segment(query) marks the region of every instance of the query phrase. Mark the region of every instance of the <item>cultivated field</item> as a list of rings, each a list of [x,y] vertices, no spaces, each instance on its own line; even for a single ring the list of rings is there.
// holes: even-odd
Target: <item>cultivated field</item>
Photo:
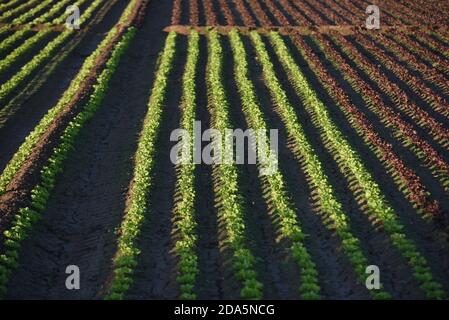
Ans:
[[[0,0],[0,298],[11,299],[446,299],[449,293],[449,0],[94,0]],[[175,163],[171,155],[178,141],[170,138],[177,128],[193,136],[197,120],[203,131],[212,128],[220,135],[212,156],[218,157],[218,148],[225,146],[227,129],[258,130],[262,143],[271,146],[270,130],[278,130],[277,169],[267,174],[259,153],[256,164],[194,162],[198,153],[207,151],[211,141],[187,140],[180,153],[187,162]],[[367,29],[367,6],[376,5],[380,8],[380,29]],[[66,27],[69,4],[80,8],[79,29]],[[80,273],[80,290],[69,290],[66,282],[72,264]]]

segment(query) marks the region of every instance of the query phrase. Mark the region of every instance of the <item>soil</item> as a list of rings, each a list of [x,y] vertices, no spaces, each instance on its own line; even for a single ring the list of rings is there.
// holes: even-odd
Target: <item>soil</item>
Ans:
[[[64,164],[41,220],[34,225],[31,234],[22,244],[18,268],[13,273],[8,284],[6,299],[102,299],[108,290],[112,273],[113,259],[117,251],[117,232],[126,211],[135,163],[134,157],[160,57],[168,31],[178,32],[175,65],[171,72],[158,135],[152,185],[148,198],[148,212],[137,241],[140,252],[127,299],[177,299],[180,293],[175,242],[179,236],[174,224],[179,196],[177,188],[178,171],[170,159],[171,146],[170,133],[180,126],[181,112],[182,79],[187,53],[187,36],[190,32],[188,2],[182,1],[181,25],[170,26],[172,1],[150,1],[139,12],[135,12],[136,35],[113,77],[101,108],[82,130],[76,142],[74,151]],[[271,30],[286,34],[293,31],[302,35],[336,32],[349,36],[360,27],[325,25],[310,27],[239,27],[248,56],[250,77],[256,90],[261,108],[269,129],[279,129],[279,168],[298,220],[306,236],[305,245],[317,268],[322,297],[326,299],[369,299],[370,295],[364,284],[359,282],[334,230],[328,228],[314,196],[313,186],[305,171],[295,141],[289,135],[265,84],[261,67],[247,33],[252,29],[264,34]],[[350,219],[351,231],[360,241],[362,249],[370,264],[379,265],[383,287],[397,299],[425,299],[408,263],[393,246],[387,234],[370,220],[367,209],[359,201],[357,186],[347,182],[352,178],[340,169],[323,137],[288,78],[265,36],[265,44],[281,84],[335,192],[335,196]],[[238,166],[239,190],[243,199],[246,245],[256,258],[257,279],[263,284],[263,297],[267,299],[298,299],[302,274],[291,254],[288,242],[279,240],[279,228],[275,211],[267,198],[267,183],[259,174],[256,165]],[[446,236],[434,222],[425,222],[407,201],[381,163],[359,136],[295,48],[285,37],[287,44],[297,64],[320,99],[328,109],[330,117],[360,158],[405,227],[405,232],[428,262],[434,277],[449,293],[449,247]],[[195,208],[198,266],[199,270],[194,289],[199,299],[240,299],[242,284],[235,277],[223,219],[220,215],[221,200],[217,192],[219,180],[217,167],[201,164],[195,170]],[[0,171],[4,168],[25,138],[50,108],[55,105],[83,63],[116,22],[128,2],[120,0],[109,9],[100,23],[96,24],[36,93],[32,94],[0,128]],[[8,188],[8,192],[0,197],[0,254],[3,250],[3,231],[10,226],[11,219],[18,208],[29,204],[30,191],[40,179],[40,172],[67,124],[79,111],[110,52],[106,50],[97,62],[97,67],[73,100],[48,129]],[[325,67],[338,82],[354,104],[363,112],[383,139],[392,145],[403,161],[418,174],[430,192],[430,197],[439,201],[443,210],[449,214],[449,195],[415,155],[400,144],[390,128],[386,128],[365,104],[362,98],[324,57],[319,48],[306,36],[306,42],[321,59]],[[223,36],[223,82],[229,100],[231,125],[235,128],[248,128],[234,76],[232,51],[227,37]],[[211,127],[209,96],[206,80],[208,49],[206,36],[201,36],[196,85],[197,102],[196,119],[201,121],[203,131]],[[78,265],[81,275],[81,290],[68,290],[65,285],[68,265]],[[203,35],[208,32],[202,1],[199,1],[199,27],[193,27]],[[233,1],[227,1],[238,25],[243,24]],[[413,32],[420,28],[401,25],[382,28]],[[353,62],[345,59],[378,92],[380,88],[360,72]],[[232,29],[228,26],[217,26],[216,30],[224,36]],[[447,158],[448,152],[435,143],[431,144]],[[400,86],[411,96],[417,98],[403,82]],[[329,25],[333,22],[323,11],[320,15]],[[397,83],[397,77],[385,69],[387,77]],[[273,20],[267,6],[261,1],[263,10]],[[418,129],[419,135],[431,140],[424,130]],[[218,21],[224,23],[224,17],[217,12]],[[390,99],[383,95],[384,102],[394,105]],[[219,2],[212,1],[217,11]],[[422,100],[419,106],[428,107]]]

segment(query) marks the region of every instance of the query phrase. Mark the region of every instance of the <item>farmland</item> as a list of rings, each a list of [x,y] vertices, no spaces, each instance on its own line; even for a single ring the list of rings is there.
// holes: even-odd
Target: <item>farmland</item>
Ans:
[[[1,0],[0,9],[0,299],[447,299],[449,290],[449,1],[413,0],[176,0],[170,1],[140,0]],[[240,163],[235,160],[209,163],[203,154],[214,144],[213,159],[228,159],[227,129],[256,130],[261,145],[270,145],[273,129],[278,135],[276,170],[269,166],[274,149],[258,151],[256,163]],[[184,161],[173,161],[174,131],[195,136],[197,121],[204,130],[213,128],[218,142],[187,140],[180,152]],[[68,290],[66,267],[75,265],[81,273],[80,290]],[[367,6],[376,5],[380,8],[380,28],[367,28]],[[68,5],[76,5],[80,9],[79,28],[67,28]],[[371,270],[376,270],[379,286],[371,287]]]

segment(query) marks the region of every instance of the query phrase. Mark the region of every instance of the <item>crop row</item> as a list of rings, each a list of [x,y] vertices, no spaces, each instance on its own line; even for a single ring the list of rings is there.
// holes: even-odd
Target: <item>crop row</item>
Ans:
[[[13,18],[22,14],[23,14],[22,11],[26,9],[29,5],[32,5],[39,1],[33,0],[35,1],[26,2],[17,7],[3,13],[0,17],[0,22],[5,22],[5,20],[11,17]],[[6,26],[0,27],[0,36],[2,36],[10,32],[10,28],[8,25],[4,25]]]
[[[409,3],[403,3],[403,0],[393,4],[393,8],[396,8],[395,13],[397,12],[405,17],[404,21],[409,24],[418,24],[416,23],[427,25],[439,25],[447,20],[439,16],[440,8],[438,8],[438,0],[432,4],[432,8],[424,8],[423,4],[419,4],[415,1],[409,1]],[[429,14],[430,11],[433,14]]]
[[[64,43],[62,47],[56,55],[52,55],[49,61],[43,64],[32,73],[27,81],[23,82],[20,86],[20,90],[13,91],[11,97],[1,104],[0,117],[0,128],[4,126],[11,118],[15,113],[23,107],[23,103],[30,97],[40,89],[45,82],[47,78],[53,74],[70,55],[73,51],[87,35],[89,30],[95,25],[102,21],[107,13],[118,0],[112,0],[107,2],[97,10],[93,16],[82,26],[84,31],[74,33],[74,36]]]
[[[296,25],[325,25],[348,24],[352,25],[356,22],[361,24],[365,22],[366,16],[365,10],[368,5],[373,4],[368,1],[355,1],[343,0],[338,2],[331,0],[306,0],[302,1],[282,0],[275,1],[271,0],[233,0],[235,7],[238,11],[243,21],[247,18],[245,11],[248,12],[247,5],[249,5],[252,15],[259,20],[261,26],[270,26],[274,25],[269,16],[268,12],[274,16],[276,20],[276,25],[285,26],[292,25],[294,20]],[[414,11],[402,4],[382,4],[382,23],[386,25],[411,24],[421,24],[438,26],[442,24],[445,18],[439,17],[430,17],[419,11]],[[202,0],[207,24],[210,25],[216,25],[216,18],[217,12],[213,9],[213,0]],[[224,14],[227,25],[236,25],[231,21],[236,21],[237,17],[234,17],[231,10],[226,10],[229,6],[227,0],[219,0],[220,11]],[[190,25],[198,25],[199,21],[198,0],[189,0],[190,10]],[[247,20],[244,25],[250,26],[254,25]],[[177,11],[179,6],[176,4],[173,9]],[[441,13],[439,9],[434,9],[437,13]],[[356,18],[348,20],[348,16]],[[176,15],[173,11],[172,15]],[[211,21],[207,21],[208,17]]]
[[[449,105],[443,98],[439,96],[419,78],[413,75],[405,68],[397,63],[380,48],[375,46],[372,42],[368,40],[360,34],[355,34],[354,39],[368,50],[372,56],[376,57],[377,61],[389,70],[394,73],[397,78],[404,82],[417,94],[425,101],[437,112],[448,114],[449,110]],[[413,118],[413,116],[421,120],[420,123],[425,124],[430,129],[434,128],[435,138],[445,141],[449,141],[449,131],[443,127],[438,123],[426,112],[421,108],[417,107],[413,102],[402,106],[410,110],[408,112],[403,110]],[[394,100],[399,99],[406,93],[396,85],[392,84],[387,77],[378,70],[375,74],[372,74],[372,78],[374,78],[378,81],[383,80],[378,84],[384,84],[384,89]],[[338,38],[342,40],[342,45],[350,45],[350,48],[354,48],[347,39]],[[367,67],[373,72],[375,68],[371,64]],[[367,62],[367,60],[364,56],[364,61]]]
[[[341,159],[347,159],[345,154],[342,154],[342,150],[346,150],[348,155],[352,155],[353,165],[349,167],[352,171],[353,177],[358,181],[359,185],[365,192],[365,202],[372,211],[371,214],[374,218],[383,220],[387,232],[388,232],[393,243],[408,260],[410,264],[415,270],[414,276],[421,282],[421,286],[429,297],[442,297],[443,293],[439,284],[433,281],[430,271],[424,259],[417,250],[413,243],[406,239],[404,234],[400,233],[403,227],[396,218],[394,212],[385,201],[380,191],[366,170],[361,165],[360,161],[343,139],[333,141],[333,151],[341,154],[335,158],[341,167],[345,169]],[[326,140],[329,142],[336,138],[332,134],[336,128],[330,123],[323,122],[326,112],[324,105],[319,108],[313,116],[313,111],[309,107],[309,111],[316,122],[325,133],[326,124],[328,127]],[[293,83],[296,77],[296,91],[300,92],[301,80],[305,80],[301,83],[306,85],[305,78],[300,79],[300,73],[296,72],[296,76],[290,79]],[[295,69],[294,61],[285,60],[283,65],[288,73],[288,67]],[[307,99],[307,95],[301,97]],[[414,259],[408,257],[412,255]],[[432,206],[429,207],[433,211]]]
[[[426,32],[421,33],[416,31],[414,34],[406,35],[408,34],[398,34],[394,35],[394,39],[408,50],[413,53],[415,57],[418,57],[429,65],[430,65],[435,69],[437,85],[441,87],[446,94],[449,94],[448,85],[440,79],[445,79],[444,74],[447,78],[449,74],[449,63],[442,57],[435,53],[431,49],[432,45],[428,42],[429,36]],[[441,54],[448,54],[449,48],[445,48],[445,50],[441,44],[437,47],[441,50]],[[424,67],[426,64],[421,63],[418,71],[421,69],[429,69]],[[432,81],[432,77],[428,75],[429,81]]]
[[[0,74],[6,72],[10,67],[14,65],[19,58],[25,54],[30,51],[42,41],[49,37],[52,33],[52,29],[46,29],[38,32],[34,35],[25,41],[7,56],[0,62]],[[27,35],[33,31],[25,29],[13,33],[10,37],[6,38],[0,47],[0,52],[7,50],[10,47]],[[61,14],[60,16],[54,19],[56,21],[62,18],[65,18],[65,14]],[[87,0],[79,0],[74,4],[80,5]]]
[[[103,53],[103,51],[119,33],[119,29],[115,26],[107,35],[94,52],[86,59],[77,75],[72,81],[56,105],[48,111],[31,133],[27,136],[22,144],[7,165],[0,177],[0,195],[4,193],[9,183],[24,164],[28,156],[37,144],[41,136],[44,134],[51,124],[57,117],[70,103],[77,94],[79,90],[87,81],[96,66],[96,61]],[[133,0],[129,5],[120,19],[120,23],[125,23],[138,0]]]
[[[349,219],[342,209],[341,203],[336,199],[334,190],[327,177],[317,156],[315,151],[308,140],[293,107],[290,103],[284,90],[280,84],[279,80],[276,75],[272,61],[267,52],[264,44],[259,34],[252,32],[250,36],[257,53],[263,72],[265,83],[270,92],[277,111],[285,125],[288,133],[295,140],[295,145],[299,153],[298,160],[308,177],[317,199],[319,210],[323,213],[322,217],[323,221],[327,228],[334,229],[341,240],[343,249],[355,271],[359,282],[363,284],[365,277],[365,268],[369,264],[361,248],[360,242],[351,232]],[[382,291],[370,291],[375,298],[387,298],[390,296]],[[329,219],[330,223],[325,220]]]
[[[436,7],[445,18],[449,12],[447,5],[447,2],[443,1],[435,1],[419,0],[411,1],[401,0],[401,2],[403,2],[407,5],[411,6],[414,9],[420,10],[427,15],[430,11],[434,14],[439,13],[434,11]]]
[[[319,0],[324,8],[322,11],[324,15],[328,16],[332,15],[332,19],[336,25],[352,25],[359,26],[363,24],[366,18],[366,14],[359,19],[353,12],[348,13],[349,8],[345,5],[345,1],[338,1],[338,2],[330,0]]]
[[[435,6],[431,9],[433,13],[429,15],[429,11],[423,11],[422,8],[418,7],[411,8],[399,2],[389,2],[391,1],[385,3],[382,10],[386,12],[392,16],[398,19],[403,23],[409,25],[418,25],[416,24],[425,25],[439,25],[447,20],[438,16],[439,10],[435,10]]]
[[[318,25],[324,25],[328,24],[320,17],[320,15],[315,12],[313,6],[311,6],[307,3],[302,1],[294,1],[293,3],[296,8],[305,16],[306,16],[313,21],[313,24]]]
[[[449,46],[449,32],[443,30],[445,29],[441,29],[437,32],[431,32],[431,35],[446,46]]]
[[[337,1],[331,0],[303,0],[305,1],[281,0],[276,1],[272,0],[217,0],[219,8],[212,9],[213,0],[202,0],[207,25],[216,25],[216,20],[212,18],[218,14],[215,9],[219,10],[223,13],[226,23],[232,27],[239,18],[234,16],[229,7],[229,2],[233,3],[239,13],[241,20],[249,18],[245,11],[260,21],[259,26],[271,26],[274,24],[268,16],[270,13],[276,18],[276,25],[283,26],[288,26],[293,24],[310,26],[315,25],[345,25],[364,24],[367,16],[365,12],[367,6],[373,4],[368,1],[363,1],[341,0]],[[433,17],[412,11],[401,4],[392,6],[391,4],[386,5],[382,4],[381,8],[382,16],[382,24],[390,26],[408,24],[430,24],[434,26],[444,25],[445,17],[440,17],[433,20]],[[199,17],[198,0],[185,0],[189,1],[190,9],[190,17],[189,21],[191,25],[198,25],[199,21]],[[403,7],[407,10],[406,16],[401,10],[397,9],[391,10],[394,6]],[[179,6],[176,0],[172,17],[178,10]],[[245,26],[255,26],[247,20]],[[438,9],[432,9],[438,14],[442,10]],[[207,22],[207,16],[212,19],[211,22]],[[251,12],[248,11],[247,5],[249,5]],[[437,4],[432,4],[433,8]]]
[[[196,26],[199,25],[199,6],[198,1],[200,0],[189,0],[189,22],[192,26]]]
[[[84,125],[92,118],[101,105],[108,88],[110,80],[114,74],[120,60],[134,36],[135,30],[131,27],[115,47],[107,63],[105,68],[99,76],[88,101],[82,109],[74,118],[65,129],[61,137],[58,146],[54,148],[46,164],[41,170],[40,181],[31,191],[31,202],[29,207],[21,208],[15,216],[11,228],[4,232],[5,239],[4,246],[5,251],[0,257],[0,295],[6,294],[7,283],[11,274],[18,265],[19,261],[19,255],[22,242],[27,238],[34,225],[46,208],[49,199],[54,188],[57,175],[62,171],[64,162],[70,155],[74,147],[75,142]]]
[[[321,0],[325,3],[322,5],[326,7],[322,11],[326,16],[330,14],[328,13],[334,11],[336,12],[335,18],[335,22],[339,24],[360,25],[365,23],[365,20],[367,16],[365,12],[366,7],[362,8],[354,4],[353,1],[347,0],[336,1],[330,0]],[[381,20],[382,23],[389,24],[394,24],[394,20],[392,23],[387,16],[387,20]]]
[[[336,37],[332,37],[333,42],[341,48],[341,50],[348,54],[357,65],[370,79],[374,81],[387,96],[389,96],[394,103],[397,109],[401,110],[406,115],[415,120],[416,124],[425,129],[431,134],[434,139],[444,147],[447,145],[449,132],[444,126],[432,117],[423,109],[417,106],[415,102],[409,99],[407,94],[395,83],[389,80],[389,78],[376,67],[359,51],[355,47],[351,42],[344,38],[334,36]],[[355,36],[359,41],[363,41],[360,36]],[[371,45],[364,43],[365,47]],[[397,72],[395,76],[399,76]],[[377,50],[375,47],[373,50]]]
[[[299,26],[307,26],[309,27],[315,24],[317,24],[316,21],[321,21],[321,18],[313,11],[307,6],[304,6],[304,4],[297,3],[293,1],[285,0],[279,1],[279,2],[284,10],[289,13],[289,14]]]
[[[5,22],[11,19],[13,19],[17,17],[23,13],[23,12],[39,3],[39,0],[31,0],[25,2],[19,6],[16,7],[3,13],[0,17],[0,22]]]
[[[269,10],[273,15],[277,21],[279,25],[284,26],[290,26],[291,24],[287,18],[277,7],[273,0],[264,0],[265,5],[267,6]]]
[[[13,47],[17,45],[17,43],[34,32],[30,29],[25,28],[15,32],[8,37],[4,39],[0,45],[0,55],[4,55],[7,52]],[[44,23],[52,19],[53,19],[52,23],[56,24],[66,19],[66,14],[61,14],[55,18],[55,17],[59,12],[70,0],[61,1],[50,10],[44,14],[40,16],[35,18],[30,24],[37,23]],[[88,0],[79,0],[74,3],[79,6]]]
[[[280,0],[279,2],[285,12],[289,14],[296,23],[298,25],[302,25],[309,26],[311,25],[310,21],[295,8],[289,1],[290,0]]]
[[[0,103],[4,103],[9,96],[18,89],[19,86],[31,76],[41,65],[46,63],[66,41],[71,36],[76,32],[72,29],[68,29],[60,34],[55,38],[26,64],[13,76],[6,82],[0,86]],[[86,22],[91,16],[96,9],[104,0],[94,0],[91,5],[80,19],[80,25]]]
[[[219,211],[220,218],[224,221],[227,238],[226,242],[229,246],[232,252],[232,264],[237,280],[241,281],[243,287],[241,291],[241,297],[245,299],[258,299],[262,298],[262,285],[257,279],[257,275],[254,269],[255,262],[255,258],[251,252],[247,247],[246,230],[244,219],[244,211],[242,201],[242,196],[239,190],[239,186],[237,168],[235,164],[222,163],[214,166],[213,170],[218,178],[216,185],[216,197],[222,202]],[[223,139],[221,143],[222,157],[226,159],[229,155],[230,149],[224,147],[227,140],[226,129],[231,127],[229,117],[229,104],[223,84],[222,64],[223,54],[220,37],[216,31],[209,32],[209,52],[208,56],[207,81],[209,96],[210,99],[209,104],[213,127],[221,132]]]
[[[37,24],[44,23],[51,20],[54,16],[58,15],[59,16],[63,16],[64,20],[66,19],[66,15],[63,15],[62,12],[65,12],[66,7],[70,4],[72,4],[70,0],[62,0],[57,3],[51,7],[51,9],[47,11],[43,14],[37,17],[30,22],[32,24]],[[73,4],[79,7],[86,1],[81,2],[77,1]],[[59,21],[54,22],[58,24]]]
[[[279,219],[282,238],[289,240],[291,253],[299,266],[301,275],[301,283],[299,291],[302,299],[318,299],[320,295],[316,266],[306,248],[304,243],[305,235],[297,219],[296,213],[291,204],[286,191],[284,179],[280,172],[277,169],[276,172],[266,176],[269,193],[269,201],[273,206],[275,212]],[[240,93],[242,106],[247,121],[253,130],[262,130],[266,136],[257,138],[265,140],[258,144],[268,146],[269,140],[267,134],[268,128],[260,109],[255,89],[248,75],[248,65],[246,52],[240,37],[235,29],[229,35],[230,40],[234,55],[234,68],[236,84]],[[265,152],[265,157],[270,159],[271,155],[270,150],[257,150],[260,152]],[[259,165],[264,162],[261,158]]]
[[[176,33],[171,32],[167,37],[154,83],[148,105],[148,111],[145,117],[135,157],[135,164],[133,176],[133,182],[129,192],[129,201],[124,218],[120,227],[117,252],[114,258],[113,265],[113,279],[108,294],[106,298],[114,300],[123,298],[132,283],[132,277],[134,269],[137,264],[137,257],[140,251],[137,245],[136,241],[141,232],[141,225],[147,215],[149,210],[147,200],[148,193],[153,185],[152,175],[154,168],[154,162],[156,150],[156,141],[160,127],[161,117],[163,110],[163,104],[166,98],[168,86],[168,81],[176,51]]]
[[[422,25],[430,27],[444,25],[447,20],[447,6],[444,1],[430,1],[423,2],[414,0],[416,1],[409,1],[402,3],[404,1],[389,1],[384,7],[384,3],[381,10],[387,14],[389,18],[396,22],[396,24],[415,25]],[[368,1],[364,2],[368,4]]]
[[[400,137],[401,141],[407,146],[410,146],[420,159],[424,161],[431,170],[435,176],[439,178],[443,186],[447,188],[449,184],[448,173],[448,166],[445,162],[429,144],[418,136],[410,126],[399,118],[398,114],[394,113],[385,106],[378,95],[376,98],[376,105],[372,105],[372,100],[369,104],[372,108],[376,108],[376,111],[382,111],[381,117],[385,124],[394,123],[396,125],[400,124],[400,132],[406,136],[404,137]],[[421,117],[419,119],[419,123],[426,122],[433,127],[430,130],[435,133],[436,139],[441,140],[445,135],[446,129],[439,123],[430,118],[424,110],[417,108],[417,106],[413,104],[411,110],[416,110]],[[320,19],[316,14],[310,11],[311,9],[306,7],[304,8],[300,7],[305,3],[298,3],[299,7],[306,12],[309,12],[316,22]],[[362,65],[365,66],[370,66],[369,62]],[[409,108],[409,115],[413,115]],[[241,14],[245,11],[239,10]],[[408,105],[412,103],[407,100]],[[371,72],[375,72],[377,70],[371,70]],[[338,55],[335,51],[334,55]],[[398,97],[402,97],[405,95],[401,95]],[[398,103],[401,108],[403,106]],[[371,90],[376,95],[378,94]],[[378,104],[382,102],[380,106]],[[416,120],[418,118],[414,116]],[[442,143],[445,143],[443,139]]]
[[[46,38],[49,38],[52,33],[52,30],[43,30],[45,31],[40,31],[33,36],[29,38],[19,46],[14,49],[10,54],[0,61],[0,76],[8,71],[12,67],[17,65],[17,61],[24,55],[35,48],[41,41],[45,41]]]
[[[2,40],[2,41],[0,45],[0,55],[3,56],[7,53],[14,47],[16,46],[19,41],[23,39],[29,35],[33,33],[33,31],[28,29],[23,29],[13,33],[13,34]]]
[[[385,1],[380,5],[381,15],[381,23],[383,24],[392,26],[397,25],[429,25],[440,26],[445,20],[445,18],[436,17],[436,15],[429,15],[428,12],[422,12],[420,6],[418,10],[413,10],[407,6],[396,1],[392,3],[386,2]],[[356,1],[344,0],[340,1],[326,0],[319,0],[314,2],[315,9],[320,11],[327,17],[331,17],[332,22],[342,23],[342,21],[349,18],[348,23],[353,24],[355,20],[364,23],[367,16],[365,10],[369,5],[374,4],[370,1]],[[436,4],[432,2],[432,12],[438,13],[440,11],[435,8]],[[326,9],[321,6],[321,2],[325,3],[327,7]],[[340,17],[334,16],[334,11],[338,13]]]
[[[173,6],[171,20],[171,25],[179,25],[181,20],[182,12],[182,0],[174,0],[173,2]]]
[[[341,1],[337,2],[332,0],[324,0],[324,2],[327,7],[324,11],[327,15],[328,10],[333,10],[338,14],[336,22],[340,24],[346,24],[355,25],[363,23],[366,18],[366,14],[361,15],[357,15],[356,12],[358,11],[356,7],[351,7],[352,3],[348,3],[348,1]]]
[[[381,15],[382,13],[381,20],[382,18],[381,23],[382,23],[388,26],[402,25],[404,23],[399,16],[393,13],[392,13],[388,10],[386,10],[386,7],[381,6]],[[358,12],[359,16],[360,16],[364,17],[361,19],[365,20],[366,17],[365,12],[366,7],[373,3],[366,3],[364,4],[359,1],[345,0],[345,4],[350,3],[350,7],[354,9],[355,9],[354,12]]]
[[[443,41],[443,43],[438,41],[437,38],[433,37],[431,32],[416,32],[413,36],[417,41],[418,42],[429,48],[434,51],[437,52],[447,59],[449,59],[449,46],[448,48],[449,43],[445,45]],[[447,74],[447,70],[444,70],[446,74]]]
[[[293,35],[292,39],[296,47],[311,69],[317,76],[320,82],[337,104],[337,105],[347,117],[349,123],[352,125],[378,158],[384,165],[388,173],[392,176],[398,187],[417,210],[426,217],[431,217],[439,215],[442,213],[438,203],[428,197],[429,192],[423,184],[417,174],[405,164],[395,152],[392,145],[381,138],[374,127],[361,111],[355,106],[342,88],[326,69],[320,59],[313,53],[311,49],[301,37]]]
[[[305,0],[310,8],[314,10],[321,16],[323,16],[325,21],[327,21],[327,24],[334,25],[344,24],[343,19],[338,15],[337,15],[333,9],[333,6],[330,8],[327,7],[318,0],[314,1]]]
[[[18,17],[13,19],[10,23],[14,25],[20,24],[24,24],[28,22],[33,19],[34,16],[44,10],[49,6],[53,4],[54,0],[45,0],[43,1],[42,1],[37,5],[32,8],[25,13]]]
[[[271,32],[270,40],[278,57],[298,95],[300,96],[304,106],[321,135],[322,139],[342,171],[347,177],[349,183],[357,183],[357,190],[353,190],[354,193],[362,192],[360,196],[368,209],[370,218],[381,223],[383,228],[390,237],[393,244],[408,262],[414,271],[413,276],[420,282],[420,286],[426,294],[427,297],[432,299],[445,297],[440,284],[434,280],[425,258],[421,255],[413,242],[407,238],[403,231],[404,227],[398,219],[396,213],[386,201],[380,189],[364,165],[359,156],[352,148],[330,118],[326,106],[320,101],[290,54],[281,37],[277,33]]]
[[[407,132],[409,136],[413,136],[415,146],[419,145],[418,150],[415,150],[421,158],[426,158],[424,150],[430,151],[430,159],[424,159],[428,161],[435,176],[439,176],[442,183],[446,188],[448,183],[447,176],[447,164],[441,158],[427,143],[423,141],[413,132],[405,126],[402,126],[403,132]],[[447,130],[439,123],[432,118],[423,110],[410,101],[407,100],[405,106],[409,106],[409,110],[408,114],[417,119],[418,123],[427,123],[430,128],[435,134],[436,139],[442,139],[443,146],[446,142],[445,137]],[[388,79],[376,69],[372,67],[370,63],[365,59],[363,64],[358,64],[362,67],[371,69],[366,74],[371,77],[374,75],[378,75],[380,80],[377,83],[381,86],[385,87],[385,83],[387,83]],[[394,99],[398,99],[401,97],[405,97],[405,95],[396,85],[392,84],[395,91]],[[398,100],[397,106],[403,107],[402,100]],[[390,119],[396,116],[390,112],[389,117]],[[401,120],[398,118],[394,120],[396,123]],[[356,63],[357,61],[352,55],[351,57]],[[430,212],[434,212],[436,210],[430,210]],[[406,144],[410,143],[409,139]],[[338,53],[334,52],[334,56]]]
[[[411,149],[417,156],[431,171],[433,175],[439,179],[442,185],[447,189],[449,185],[449,166],[430,144],[418,135],[413,126],[403,120],[401,115],[393,110],[385,104],[379,92],[373,89],[345,60],[324,37],[317,37],[313,39],[321,49],[327,58],[350,84],[363,98],[367,106],[384,124],[395,132],[395,136],[399,139],[404,146]],[[352,52],[347,52],[349,58]]]
[[[183,162],[179,165],[180,169],[178,175],[177,189],[180,196],[180,201],[177,205],[175,211],[175,220],[174,224],[180,235],[175,244],[175,249],[179,259],[177,280],[180,285],[181,299],[195,299],[196,295],[194,292],[196,277],[199,272],[198,265],[198,258],[196,253],[197,238],[196,234],[197,228],[195,213],[195,202],[196,198],[195,189],[195,165],[193,162],[193,138],[185,140],[181,149]],[[181,126],[189,135],[189,137],[194,137],[194,130],[193,125],[195,120],[197,99],[196,94],[197,88],[196,83],[199,54],[199,34],[193,30],[189,36],[187,59],[183,78],[182,101],[181,105],[182,111]]]
[[[233,14],[228,4],[227,0],[219,0],[219,4],[220,10],[223,14],[227,25],[229,26],[233,26],[236,24],[235,21]]]
[[[203,0],[203,5],[205,13],[206,18],[206,22],[208,26],[213,26],[217,25],[217,18],[214,8],[213,0]]]
[[[409,52],[405,51],[405,53],[408,53],[407,56],[411,56],[410,52],[414,53],[415,57],[417,56],[421,59],[425,61],[434,68],[428,68],[425,64],[421,63],[416,63],[414,60],[412,67],[416,70],[420,71],[421,70],[428,73],[429,71],[428,69],[432,70],[436,69],[440,72],[444,74],[449,75],[449,63],[423,45],[418,41],[414,39],[413,35],[409,35],[398,33],[392,35],[393,39],[398,43],[405,47]],[[442,79],[446,79],[444,76],[437,72],[436,71],[434,77],[437,85],[442,87],[447,95],[448,90],[447,85]],[[432,79],[432,76],[427,76],[427,78]],[[396,50],[401,52],[404,50]],[[424,37],[422,41],[425,41]]]
[[[256,23],[246,7],[243,1],[244,0],[233,0],[234,3],[245,25],[250,27],[254,27],[256,24]]]
[[[9,10],[16,5],[20,3],[21,0],[12,0],[8,2],[0,4],[0,12],[2,12],[1,15],[3,15],[3,13]]]
[[[340,106],[345,108],[346,114],[354,116],[353,121],[356,120],[363,129],[359,132],[365,134],[365,141],[370,142],[372,146],[375,146],[375,153],[385,161],[389,167],[390,174],[396,176],[396,182],[407,197],[419,211],[426,215],[437,215],[441,212],[437,203],[428,199],[427,195],[427,191],[414,172],[407,168],[401,160],[395,156],[390,145],[380,140],[376,133],[362,113],[348,103],[349,101],[340,88],[335,82],[331,81],[330,75],[321,73],[321,77],[322,81],[326,81],[326,85],[332,94],[340,100]],[[306,44],[298,37],[293,37],[294,41],[296,40],[297,47],[302,52],[306,51],[306,57],[312,58],[311,52],[307,50]],[[319,60],[315,59],[314,68],[310,69],[317,71],[315,68],[319,67]],[[276,18],[280,15],[275,14]],[[321,72],[324,72],[321,67]],[[336,95],[336,92],[341,93]],[[367,129],[370,133],[366,132]]]
[[[249,5],[256,18],[258,19],[262,26],[266,26],[270,27],[274,25],[273,24],[268,16],[262,8],[258,0],[248,0],[247,2]]]

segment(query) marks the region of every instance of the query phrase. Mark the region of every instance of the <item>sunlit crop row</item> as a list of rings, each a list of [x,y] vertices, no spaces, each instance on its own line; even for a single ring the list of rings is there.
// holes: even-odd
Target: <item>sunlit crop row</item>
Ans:
[[[141,227],[144,220],[151,210],[148,206],[148,195],[154,183],[152,176],[155,164],[156,144],[158,133],[160,128],[163,105],[167,95],[168,81],[176,51],[176,33],[172,32],[167,37],[165,45],[161,57],[161,61],[158,69],[148,105],[148,111],[146,115],[138,144],[135,160],[133,179],[133,183],[129,191],[129,203],[126,210],[125,216],[120,227],[120,234],[118,238],[118,247],[116,255],[113,262],[113,279],[106,299],[123,299],[133,281],[133,273],[137,263],[137,257],[140,252],[136,242],[141,232]]]

